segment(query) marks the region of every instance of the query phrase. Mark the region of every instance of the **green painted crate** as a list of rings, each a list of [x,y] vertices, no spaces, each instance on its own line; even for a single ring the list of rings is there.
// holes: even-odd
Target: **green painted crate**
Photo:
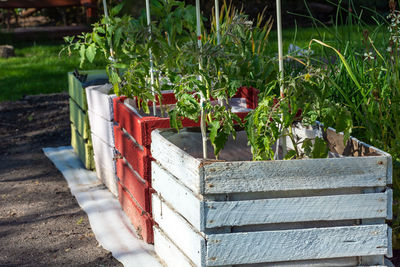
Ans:
[[[86,112],[82,110],[76,102],[71,98],[69,99],[70,113],[70,120],[74,125],[79,134],[83,137],[84,140],[89,139],[90,135],[90,128],[88,114],[86,110]]]
[[[76,78],[73,73],[74,72],[69,72],[68,75],[69,94],[72,99],[80,106],[82,110],[87,111],[87,105],[86,94],[84,88],[85,84],[97,79],[106,79],[108,78],[107,74],[105,70],[91,70],[89,71],[82,71],[79,73],[83,75],[87,74],[87,78],[85,83],[83,83]]]
[[[92,170],[95,168],[94,159],[93,149],[91,139],[89,139],[85,140],[79,133],[77,129],[74,125],[75,124],[71,123],[71,145],[81,160],[87,170],[88,169]]]

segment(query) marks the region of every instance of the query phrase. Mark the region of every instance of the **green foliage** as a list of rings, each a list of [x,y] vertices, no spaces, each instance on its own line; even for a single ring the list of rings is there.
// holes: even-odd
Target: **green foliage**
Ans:
[[[307,72],[296,77],[287,76],[283,82],[284,93],[284,97],[277,97],[273,95],[264,94],[257,108],[248,115],[246,125],[246,130],[249,142],[251,146],[254,160],[271,160],[277,158],[275,145],[279,138],[284,138],[288,137],[292,144],[294,150],[288,152],[284,159],[300,159],[305,157],[316,158],[322,158],[327,157],[328,153],[327,141],[319,137],[302,140],[295,135],[293,129],[300,122],[305,126],[313,126],[317,121],[321,122],[325,130],[331,126],[337,127],[338,131],[344,132],[346,142],[352,130],[352,124],[351,115],[343,105],[334,103],[329,79],[326,78],[325,72],[320,69],[316,69],[309,65],[304,68]],[[270,83],[268,92],[274,91],[279,84],[276,80]]]

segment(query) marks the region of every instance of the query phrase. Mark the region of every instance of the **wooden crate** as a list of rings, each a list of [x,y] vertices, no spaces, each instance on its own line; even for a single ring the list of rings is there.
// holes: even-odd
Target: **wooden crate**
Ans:
[[[104,80],[104,84],[107,79],[108,79],[107,74],[105,70],[92,70],[88,71],[81,71],[80,74],[85,75],[87,75],[87,80],[83,83],[76,78],[73,73],[74,72],[70,72],[69,71],[68,76],[69,96],[79,105],[82,110],[86,111],[88,107],[87,104],[87,100],[86,95],[85,88],[94,84],[90,84],[95,80],[99,80],[98,79]]]
[[[137,233],[138,237],[142,239],[148,243],[153,243],[153,232],[152,228],[153,224],[151,217],[151,215],[142,209],[128,191],[118,182],[118,197],[122,208],[128,217],[135,228]]]
[[[86,169],[93,170],[95,167],[93,156],[93,150],[92,146],[91,139],[87,139],[85,140],[79,133],[77,129],[74,125],[75,124],[71,124],[71,145],[78,156],[81,160]]]
[[[70,120],[74,125],[79,133],[85,140],[90,138],[90,129],[89,120],[87,112],[83,111],[75,101],[71,98],[69,98],[70,116]]]
[[[109,94],[110,90],[113,88],[111,84],[105,84],[103,85],[86,87],[86,95],[88,107],[88,110],[101,117],[108,121],[114,121],[113,104],[113,99],[117,96],[114,94]]]
[[[126,167],[122,168],[117,166],[117,175],[123,188],[130,193],[127,195],[130,196],[133,203],[137,203],[139,207],[151,215],[151,199],[150,195],[151,189],[151,162],[152,160],[150,151],[151,139],[151,133],[154,129],[165,128],[170,128],[170,123],[169,118],[162,118],[158,117],[141,115],[133,106],[127,102],[131,101],[124,97],[114,98],[114,118],[118,126],[114,126],[115,145],[116,149],[124,160]],[[237,113],[242,119],[246,116],[249,109],[255,108],[257,104],[257,95],[258,91],[252,88],[242,87],[234,97],[235,107],[238,107]],[[175,104],[176,100],[173,93],[163,93],[163,104]],[[183,121],[183,126],[194,126],[199,124],[187,119]],[[144,220],[136,218],[135,220]],[[135,222],[132,221],[135,226]]]
[[[115,160],[116,155],[115,150],[114,133],[113,129],[114,125],[113,104],[113,99],[117,96],[109,93],[112,88],[112,84],[106,84],[102,85],[85,87],[88,106],[88,110],[87,112],[89,116],[91,136],[92,135],[94,154],[94,158],[97,176],[115,196],[118,196],[118,178],[116,173]]]
[[[181,135],[173,135],[170,131],[153,131],[151,151],[154,160],[152,164],[152,186],[157,193],[152,195],[152,210],[155,223],[155,250],[168,266],[228,266],[244,264],[248,266],[369,266],[384,265],[384,255],[391,257],[391,229],[384,221],[392,219],[392,190],[388,187],[392,182],[392,164],[390,155],[353,138],[344,147],[343,136],[330,129],[326,133],[331,145],[331,152],[341,154],[339,158],[275,161],[258,161],[232,160],[231,156],[238,155],[237,144],[246,140],[229,141],[226,148],[221,152],[220,161],[202,159],[194,157],[202,147],[191,147],[194,141],[181,131]]]
[[[171,128],[170,127],[169,117],[163,118],[151,116],[142,116],[133,108],[125,103],[128,99],[125,97],[120,97],[114,99],[114,120],[141,146],[145,148],[150,148],[151,140],[151,132],[155,129]],[[233,98],[238,100],[243,99],[245,103],[245,108],[249,109],[253,109],[257,106],[258,92],[256,89],[249,87],[241,87]],[[163,104],[175,104],[176,100],[173,93],[163,93]],[[193,121],[185,119],[183,122],[184,127],[197,126],[200,124]],[[239,117],[243,118],[248,114],[248,110],[240,111],[236,112]]]

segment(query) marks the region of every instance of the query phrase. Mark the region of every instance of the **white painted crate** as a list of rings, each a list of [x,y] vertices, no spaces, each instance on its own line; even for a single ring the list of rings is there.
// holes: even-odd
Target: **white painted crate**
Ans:
[[[95,134],[98,137],[105,143],[112,147],[115,147],[114,133],[113,129],[114,125],[114,121],[107,120],[100,116],[90,110],[88,110],[88,111],[90,126],[91,133]]]
[[[118,196],[117,183],[118,179],[116,173],[116,168],[115,164],[116,152],[114,147],[112,147],[103,141],[97,136],[93,133],[91,133],[94,153],[94,158],[96,170],[98,177],[110,190],[114,195]]]
[[[118,183],[118,178],[115,171],[107,168],[101,164],[101,160],[98,159],[96,155],[94,155],[95,169],[97,176],[100,180],[110,191],[114,196],[118,197],[118,188],[117,181]]]
[[[384,255],[391,256],[391,230],[385,223],[385,219],[391,219],[392,192],[387,186],[391,182],[391,156],[353,138],[345,148],[341,135],[330,129],[327,133],[332,153],[344,154],[349,156],[337,158],[279,161],[222,161],[204,160],[191,156],[199,154],[192,148],[197,141],[187,137],[183,131],[179,136],[169,131],[152,131],[152,156],[156,161],[152,163],[152,186],[158,192],[152,196],[152,209],[155,222],[155,250],[168,266],[227,266],[245,264],[252,266],[369,266],[384,265]],[[228,144],[220,159],[228,158],[239,153],[237,147]],[[245,142],[237,139],[236,144]],[[244,156],[249,152],[243,151]]]
[[[112,88],[112,84],[103,84],[105,85],[94,86],[90,86],[86,88],[86,94],[88,105],[88,110],[89,110],[98,115],[109,121],[114,121],[113,108],[113,99],[117,96],[114,94],[108,94]]]

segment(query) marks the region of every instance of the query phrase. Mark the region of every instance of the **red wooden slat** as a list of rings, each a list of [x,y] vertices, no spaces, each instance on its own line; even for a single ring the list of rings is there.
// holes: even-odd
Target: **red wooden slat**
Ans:
[[[140,176],[143,180],[150,181],[151,166],[151,159],[149,155],[149,151],[142,147],[142,148],[136,143],[132,140],[131,140],[127,134],[123,132],[122,128],[118,126],[114,126],[114,130],[115,146],[119,152],[127,161],[132,167]]]
[[[144,211],[139,207],[136,204],[132,199],[129,194],[122,186],[118,181],[119,201],[124,211],[130,220],[140,238],[141,238],[146,242],[151,244],[154,243],[152,225],[153,227],[153,223],[148,213]]]
[[[116,163],[117,169],[117,175],[119,178],[121,184],[132,196],[138,203],[141,208],[146,211],[150,213],[151,212],[151,208],[149,188],[149,183],[139,178],[129,167],[124,161],[123,159],[118,159]]]

